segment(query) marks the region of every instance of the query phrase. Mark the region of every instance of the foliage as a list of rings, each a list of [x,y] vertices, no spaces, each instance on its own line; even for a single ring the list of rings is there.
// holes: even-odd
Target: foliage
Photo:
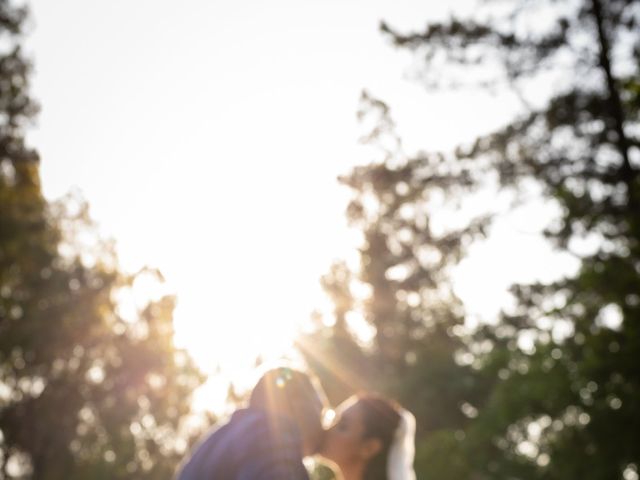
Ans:
[[[354,192],[347,216],[362,234],[359,267],[335,266],[323,282],[335,305],[335,327],[322,327],[313,357],[343,378],[343,387],[377,388],[396,396],[418,415],[419,428],[416,467],[420,478],[592,479],[634,477],[640,458],[639,371],[636,365],[640,352],[640,122],[638,86],[640,59],[640,2],[633,0],[579,0],[568,2],[549,0],[480,1],[474,10],[429,25],[419,33],[401,33],[384,22],[380,29],[397,46],[415,51],[421,60],[420,79],[429,90],[485,88],[496,94],[516,93],[521,112],[502,127],[448,154],[403,155],[385,104],[365,96],[368,110],[381,113],[368,140],[383,145],[383,159],[357,168],[340,180]],[[445,235],[437,226],[438,212],[452,213],[436,201],[441,196],[461,203],[492,182],[526,200],[532,182],[542,187],[542,199],[555,202],[560,213],[544,234],[559,249],[577,256],[581,266],[576,274],[549,284],[517,285],[512,288],[516,306],[505,311],[494,324],[483,325],[469,337],[461,327],[465,315],[448,284],[450,268],[464,253],[464,247],[480,233],[488,220],[483,217]],[[374,332],[372,343],[363,345],[345,322],[350,312],[358,312]],[[349,353],[339,342],[360,348],[360,355]]]
[[[168,296],[147,304],[134,319],[123,319],[117,307],[116,296],[131,287],[136,278],[122,274],[108,244],[98,239],[88,218],[86,204],[71,199],[49,204],[41,193],[38,155],[24,144],[24,131],[37,109],[28,94],[29,65],[22,55],[19,44],[26,11],[4,0],[0,1],[0,32],[3,48],[0,57],[0,478],[77,479],[169,478],[188,440],[180,431],[180,421],[189,411],[190,393],[203,380],[186,354],[173,347],[172,313],[175,301]]]
[[[440,438],[438,432],[462,429],[468,424],[475,408],[489,389],[490,382],[459,357],[465,348],[462,306],[451,289],[449,271],[462,255],[465,247],[475,236],[482,235],[485,219],[479,219],[459,229],[434,214],[444,207],[444,198],[458,192],[457,175],[450,174],[448,162],[443,156],[423,154],[411,157],[404,153],[385,103],[363,94],[361,115],[363,123],[371,123],[374,127],[363,139],[376,157],[373,163],[355,168],[339,180],[353,192],[347,213],[352,226],[362,233],[358,266],[350,267],[344,262],[336,263],[321,281],[334,307],[331,326],[322,326],[300,345],[313,369],[318,372],[335,403],[358,390],[377,390],[396,399],[417,416],[418,439]],[[422,458],[418,461],[418,476],[427,475],[430,463]],[[429,455],[437,445],[429,445],[417,454]]]
[[[505,313],[497,325],[482,328],[475,340],[492,346],[491,352],[475,359],[487,374],[494,372],[498,382],[461,444],[472,467],[470,478],[618,478],[635,470],[640,459],[640,412],[636,404],[640,393],[640,376],[636,365],[640,350],[640,203],[640,121],[637,89],[640,63],[640,3],[632,0],[537,1],[483,2],[471,17],[454,17],[448,21],[429,25],[420,33],[402,34],[383,23],[382,28],[398,46],[415,50],[425,60],[424,78],[429,88],[470,87],[470,79],[495,89],[506,85],[521,97],[524,112],[503,128],[457,150],[457,164],[471,170],[474,178],[497,173],[502,188],[521,188],[531,178],[543,187],[544,196],[558,203],[561,213],[545,234],[560,249],[574,253],[582,263],[577,275],[549,284],[519,285],[512,288],[518,307]],[[533,341],[533,347],[523,349],[524,340]]]

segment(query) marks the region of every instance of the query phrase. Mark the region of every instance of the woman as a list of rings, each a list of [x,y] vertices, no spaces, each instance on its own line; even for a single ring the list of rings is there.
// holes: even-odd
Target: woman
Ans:
[[[353,397],[339,406],[332,426],[327,432],[321,455],[334,463],[341,470],[343,480],[416,480],[413,468],[415,421],[413,415],[395,403],[377,395],[366,394]]]

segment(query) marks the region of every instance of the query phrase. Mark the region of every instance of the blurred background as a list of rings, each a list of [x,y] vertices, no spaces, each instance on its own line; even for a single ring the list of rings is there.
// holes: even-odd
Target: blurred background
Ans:
[[[256,368],[283,360],[318,374],[334,405],[360,389],[382,391],[414,412],[418,420],[416,467],[418,478],[459,479],[637,479],[640,459],[640,179],[640,2],[633,0],[458,0],[446,3],[408,1],[186,1],[90,2],[79,0],[0,2],[0,479],[168,478],[194,439],[240,404],[256,378]]]

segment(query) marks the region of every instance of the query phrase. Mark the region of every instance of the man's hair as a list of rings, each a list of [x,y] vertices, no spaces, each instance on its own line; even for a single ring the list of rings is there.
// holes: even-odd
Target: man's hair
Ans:
[[[289,416],[294,415],[299,411],[301,405],[319,403],[324,405],[325,401],[321,392],[310,376],[302,372],[286,367],[279,367],[267,371],[260,379],[254,388],[250,397],[250,407],[265,410],[271,413]]]

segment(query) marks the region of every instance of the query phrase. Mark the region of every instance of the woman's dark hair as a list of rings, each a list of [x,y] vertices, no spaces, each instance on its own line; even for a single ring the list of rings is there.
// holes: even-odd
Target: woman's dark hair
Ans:
[[[364,480],[387,480],[387,464],[390,448],[392,443],[401,418],[399,405],[394,402],[376,394],[358,395],[357,404],[361,411],[364,424],[364,439],[375,438],[380,440],[382,444],[382,448],[375,456],[371,458],[365,469],[364,476]]]

